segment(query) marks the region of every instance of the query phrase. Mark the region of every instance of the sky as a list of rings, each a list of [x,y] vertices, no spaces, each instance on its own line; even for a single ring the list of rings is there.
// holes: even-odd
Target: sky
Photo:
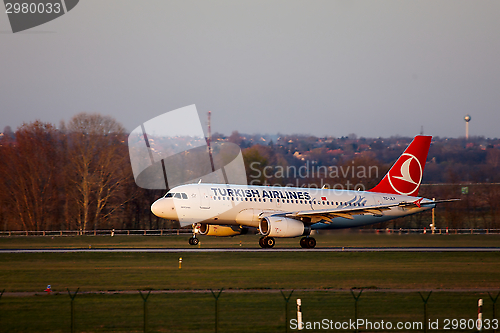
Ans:
[[[235,130],[246,134],[300,134],[338,137],[354,133],[359,137],[413,136],[420,133],[422,126],[425,134],[443,137],[461,137],[465,135],[464,115],[471,114],[470,135],[498,138],[500,119],[500,1],[464,1],[460,0],[426,1],[303,1],[289,0],[257,1],[82,0],[68,13],[48,23],[13,34],[4,10],[0,14],[0,131],[8,125],[14,130],[24,122],[39,120],[59,126],[61,120],[68,122],[75,114],[86,112],[112,116],[130,131],[150,119],[169,111],[195,104],[205,127],[207,111],[212,111],[212,131],[228,135]]]

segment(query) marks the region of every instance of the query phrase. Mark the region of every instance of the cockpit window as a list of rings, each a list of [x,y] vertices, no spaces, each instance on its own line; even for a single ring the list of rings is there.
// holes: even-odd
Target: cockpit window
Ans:
[[[188,197],[186,193],[173,193],[169,192],[163,197],[166,198],[171,198],[184,199],[188,199]]]

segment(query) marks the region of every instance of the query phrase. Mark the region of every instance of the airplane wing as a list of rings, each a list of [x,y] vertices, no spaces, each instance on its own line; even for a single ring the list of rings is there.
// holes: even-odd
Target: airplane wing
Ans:
[[[320,222],[327,223],[331,223],[333,218],[340,217],[352,220],[354,215],[367,214],[375,216],[382,216],[384,211],[389,210],[394,207],[412,208],[433,205],[439,203],[456,201],[461,199],[433,200],[423,201],[423,197],[414,201],[388,204],[365,207],[352,207],[332,208],[316,210],[311,210],[274,214],[272,216],[284,216],[292,218],[296,218],[307,217],[311,219],[311,224]]]

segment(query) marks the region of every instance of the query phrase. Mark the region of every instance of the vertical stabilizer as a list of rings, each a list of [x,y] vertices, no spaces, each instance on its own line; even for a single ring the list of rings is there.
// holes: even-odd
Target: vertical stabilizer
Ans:
[[[374,192],[413,196],[417,196],[421,182],[432,137],[418,135],[414,139],[377,186],[370,190],[370,192]]]

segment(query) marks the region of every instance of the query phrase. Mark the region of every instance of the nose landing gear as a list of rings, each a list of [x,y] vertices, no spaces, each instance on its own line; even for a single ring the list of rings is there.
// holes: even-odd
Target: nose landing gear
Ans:
[[[192,236],[194,237],[189,238],[189,244],[194,246],[197,245],[198,245],[199,241],[198,237],[197,239],[195,235]]]
[[[200,225],[199,225],[195,223],[191,226],[193,226],[193,235],[189,240],[189,244],[195,246],[199,244],[199,239],[195,236],[199,233]]]

